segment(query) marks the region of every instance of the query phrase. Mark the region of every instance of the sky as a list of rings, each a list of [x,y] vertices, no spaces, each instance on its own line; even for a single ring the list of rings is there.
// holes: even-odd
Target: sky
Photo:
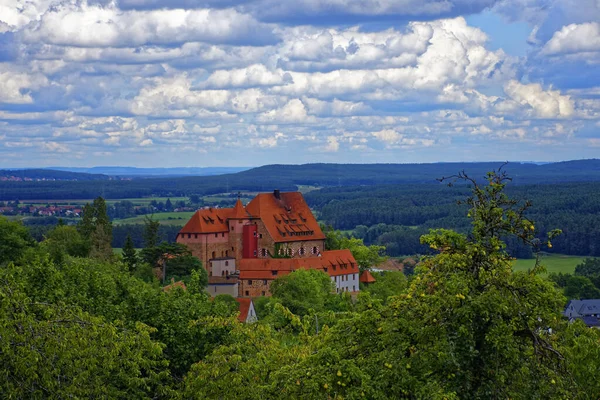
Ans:
[[[0,0],[0,168],[64,166],[83,167],[114,165],[144,167],[209,166],[249,166],[322,162],[349,163],[419,163],[449,161],[555,161],[600,157],[600,0],[95,0]]]

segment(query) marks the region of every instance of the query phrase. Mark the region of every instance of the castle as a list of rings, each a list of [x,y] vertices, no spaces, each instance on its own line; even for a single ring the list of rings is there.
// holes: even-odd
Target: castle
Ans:
[[[359,290],[359,271],[356,261],[349,250],[325,250],[325,236],[301,193],[275,191],[271,193],[260,193],[244,207],[239,198],[233,208],[208,208],[197,211],[177,235],[177,242],[184,244],[201,260],[209,275],[208,290],[211,296],[229,294],[235,297],[253,297],[270,295],[269,287],[272,281],[297,269],[318,269],[327,273],[335,284],[337,292],[349,291],[354,292]]]

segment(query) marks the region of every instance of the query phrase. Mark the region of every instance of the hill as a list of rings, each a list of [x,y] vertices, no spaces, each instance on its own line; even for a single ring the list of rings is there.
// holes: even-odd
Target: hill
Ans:
[[[66,171],[47,169],[19,169],[15,170],[9,169],[0,170],[0,179],[4,178],[15,181],[27,181],[31,180],[36,181],[42,181],[46,180],[53,181],[83,181],[106,180],[110,180],[109,176],[101,174],[96,174]]]
[[[102,195],[109,199],[132,198],[152,196],[188,196],[192,194],[204,195],[242,191],[270,191],[276,188],[283,190],[297,190],[298,185],[325,186],[373,185],[388,184],[439,184],[436,179],[443,176],[449,176],[463,170],[473,177],[482,178],[486,172],[501,166],[501,161],[480,163],[390,164],[315,164],[293,165],[268,165],[236,173],[214,176],[154,178],[129,181],[105,181],[100,184],[85,182],[0,182],[0,200],[55,199],[88,199]],[[510,163],[504,167],[513,179],[513,184],[561,183],[568,182],[600,182],[600,160],[593,160],[580,160],[540,165],[529,163]]]
[[[52,167],[51,169],[55,170],[77,172],[91,174],[102,174],[111,176],[130,177],[187,176],[208,176],[217,175],[240,172],[249,169],[245,167],[186,167],[164,168],[142,168],[132,167],[110,166],[99,166],[90,168]]]

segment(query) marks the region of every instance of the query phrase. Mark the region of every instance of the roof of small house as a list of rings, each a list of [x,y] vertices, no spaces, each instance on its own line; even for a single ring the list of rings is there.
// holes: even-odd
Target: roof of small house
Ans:
[[[261,219],[270,235],[275,242],[285,242],[315,240],[326,239],[318,223],[300,192],[280,192],[276,191],[272,193],[259,193],[246,207],[246,211],[253,216]]]
[[[323,251],[320,256],[301,258],[246,258],[241,260],[239,265],[240,279],[276,279],[277,277],[286,275],[298,269],[313,269],[322,270],[332,276],[355,274],[359,272],[358,266],[350,250],[342,250]]]
[[[566,308],[563,314],[567,315],[570,308],[576,315],[572,315],[573,317],[591,315],[600,315],[600,299],[586,299],[582,300],[572,300],[568,303]]]
[[[252,302],[253,301],[249,298],[236,298],[237,303],[238,301],[240,313],[238,317],[238,318],[240,322],[244,322],[247,320],[250,309]]]
[[[600,320],[598,317],[590,316],[584,316],[580,319],[589,327],[600,327]]]
[[[359,280],[362,283],[372,283],[376,282],[376,280],[370,272],[371,271],[366,270],[362,272],[362,273]]]
[[[174,279],[172,279],[171,284],[168,285],[163,287],[163,291],[168,292],[171,290],[176,288],[180,288],[184,290],[187,290],[187,288],[184,282],[183,281],[179,281],[175,282]]]

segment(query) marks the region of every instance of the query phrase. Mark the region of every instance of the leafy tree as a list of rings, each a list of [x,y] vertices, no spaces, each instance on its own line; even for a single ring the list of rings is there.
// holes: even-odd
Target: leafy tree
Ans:
[[[158,234],[160,225],[160,221],[156,221],[151,217],[145,216],[144,224],[145,226],[143,235],[144,241],[144,248],[142,249],[141,256],[143,261],[153,266],[156,265],[160,255],[156,250],[159,240]]]
[[[293,272],[285,276],[275,279],[270,287],[273,298],[279,301],[293,313],[297,315],[306,315],[311,310],[318,312],[324,310],[329,296],[333,296],[334,285],[329,276],[324,272],[312,269],[308,270],[301,269]]]
[[[358,264],[361,271],[370,268],[379,264],[385,260],[385,246],[374,245],[366,246],[362,239],[354,238],[345,236],[339,231],[335,230],[330,226],[321,225],[321,227],[326,236],[325,248],[329,250],[349,249],[352,253]]]
[[[43,244],[55,262],[62,263],[66,255],[74,257],[87,257],[90,251],[89,244],[86,240],[84,240],[77,229],[73,226],[57,225],[55,228],[48,232],[44,241]]]
[[[21,223],[8,221],[5,217],[0,216],[0,265],[10,261],[15,261],[22,256],[25,250],[35,243],[29,234],[28,230]]]
[[[138,262],[137,253],[130,235],[128,234],[122,251],[123,259],[128,268],[130,272],[134,271]]]
[[[373,298],[381,300],[385,304],[390,296],[397,296],[402,294],[408,286],[408,281],[404,273],[399,271],[389,271],[374,275],[376,282],[367,285],[361,286],[361,290],[370,293]]]
[[[200,271],[198,272],[203,277],[199,283],[202,287],[206,287],[208,283],[208,276],[205,269],[203,268],[202,263],[198,258],[186,252],[186,253],[175,255],[166,259],[166,279],[169,280],[172,278],[179,279],[189,277],[193,271]],[[164,254],[170,254],[169,252]],[[204,274],[201,272],[204,271]]]

